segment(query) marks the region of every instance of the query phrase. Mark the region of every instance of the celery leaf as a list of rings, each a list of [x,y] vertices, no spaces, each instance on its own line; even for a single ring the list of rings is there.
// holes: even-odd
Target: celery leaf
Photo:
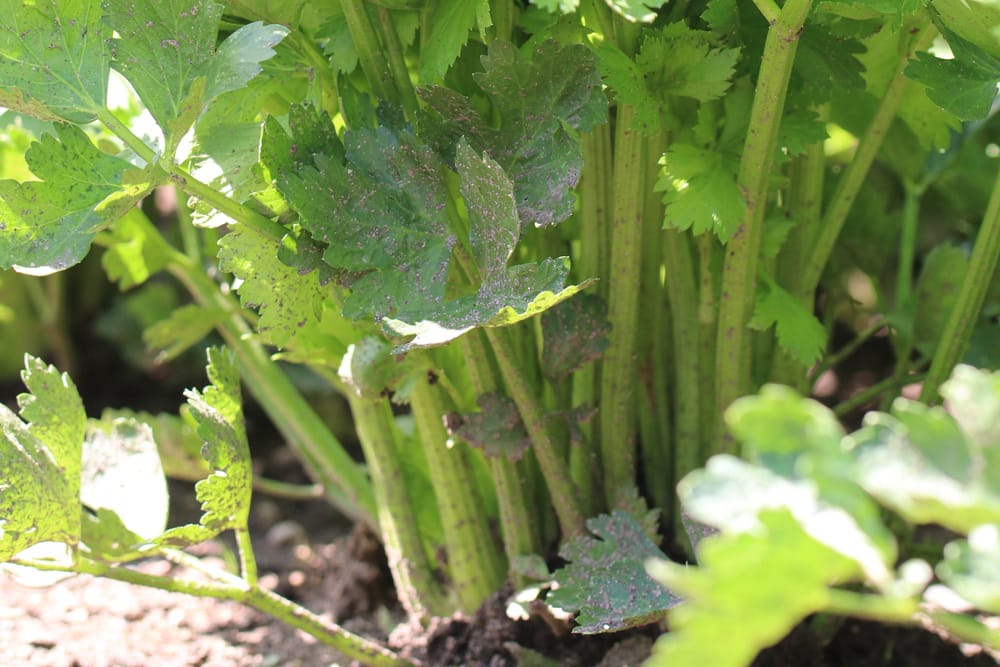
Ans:
[[[667,610],[682,602],[678,596],[662,588],[647,574],[644,564],[649,559],[665,559],[663,552],[653,543],[637,520],[625,512],[615,511],[611,515],[603,514],[587,520],[587,527],[596,537],[578,537],[564,543],[559,554],[570,563],[554,573],[554,578],[558,585],[547,598],[547,604],[578,613],[573,633],[590,634],[617,631],[662,620]]]
[[[924,52],[918,53],[905,70],[906,76],[927,86],[927,96],[939,106],[962,120],[969,121],[987,118],[997,94],[997,85],[1000,80],[1000,61],[976,46],[943,27],[942,32],[952,50],[954,58],[946,60]]]
[[[94,119],[96,112],[105,102],[111,58],[107,43],[112,31],[102,22],[102,8],[99,0],[42,0],[32,3],[8,0],[0,4],[0,82],[0,105],[45,120],[64,120],[83,124]]]
[[[149,178],[149,174],[132,168],[128,162],[104,153],[96,147],[82,130],[72,125],[56,125],[56,136],[45,134],[26,152],[27,163],[39,181],[18,182],[10,180],[0,181],[0,267],[8,268],[15,264],[22,271],[37,274],[52,273],[77,263],[85,256],[95,233],[101,226],[126,213],[133,204],[144,196],[156,181]],[[116,198],[111,210],[104,210],[102,204]]]
[[[493,41],[483,61],[485,71],[472,76],[491,101],[500,120],[498,129],[482,117],[467,98],[448,88],[432,86],[420,91],[429,108],[421,124],[422,134],[449,163],[453,162],[458,140],[463,136],[478,153],[486,152],[503,168],[514,184],[518,212],[523,226],[549,226],[559,223],[572,213],[574,204],[572,189],[577,183],[582,165],[582,155],[578,139],[566,127],[585,131],[606,120],[607,103],[595,65],[594,56],[583,46],[544,41],[528,56],[503,41]]]
[[[826,344],[827,332],[819,320],[789,293],[772,280],[765,278],[761,283],[758,291],[754,314],[749,326],[756,329],[763,330],[775,325],[778,342],[781,348],[806,367],[819,359]]]
[[[18,395],[20,417],[0,403],[0,562],[9,560],[30,546],[49,541],[58,541],[74,547],[80,538],[80,489],[82,449],[86,426],[86,417],[80,396],[69,377],[34,357],[26,356],[22,379],[30,393]]]

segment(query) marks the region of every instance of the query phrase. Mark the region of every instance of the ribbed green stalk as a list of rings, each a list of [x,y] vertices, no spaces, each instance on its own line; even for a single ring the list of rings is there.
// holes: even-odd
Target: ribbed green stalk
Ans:
[[[499,507],[501,532],[508,561],[513,561],[514,557],[541,552],[541,542],[537,518],[529,509],[526,492],[527,482],[519,465],[509,459],[494,456],[486,457],[496,489]],[[488,343],[483,332],[476,330],[468,333],[460,339],[469,370],[471,382],[477,397],[500,389],[502,380],[492,361]]]
[[[567,462],[558,455],[542,408],[540,395],[525,374],[519,362],[520,356],[508,330],[491,328],[485,330],[495,355],[507,388],[520,413],[554,505],[564,539],[584,533],[584,517],[569,475]]]
[[[998,172],[987,208],[980,227],[962,286],[944,329],[921,392],[921,400],[925,402],[936,402],[938,390],[960,358],[967,345],[981,309],[992,278],[996,274],[1000,249],[1000,172]]]
[[[344,393],[349,401],[358,437],[362,447],[374,487],[381,536],[398,597],[409,617],[424,624],[431,615],[447,615],[449,611],[444,595],[427,559],[414,510],[415,505],[408,492],[398,453],[397,434],[390,405],[387,398],[372,399],[364,398],[349,390]]]
[[[700,438],[698,447],[702,461],[707,460],[713,450],[708,441],[713,437],[716,424],[715,405],[715,379],[710,370],[714,368],[717,321],[718,316],[716,287],[718,276],[712,261],[718,248],[716,239],[708,234],[703,234],[696,240],[699,261],[697,266],[698,284],[698,345],[699,367],[698,386],[700,426],[698,430]]]
[[[687,234],[674,230],[665,230],[662,242],[664,261],[666,265],[666,284],[672,312],[672,333],[675,376],[674,385],[674,481],[679,479],[702,464],[700,447],[701,439],[700,392],[705,376],[712,377],[701,369],[701,330],[699,324],[699,290],[695,280],[695,267]]]
[[[371,483],[362,469],[350,456],[260,344],[254,341],[251,330],[239,314],[240,308],[234,297],[224,294],[210,278],[184,255],[175,252],[166,267],[188,290],[198,303],[220,309],[227,314],[218,327],[220,333],[237,356],[242,377],[248,389],[307,468],[323,486],[331,503],[346,515],[377,530],[375,498]]]
[[[441,387],[422,380],[412,393],[411,407],[420,441],[424,449],[444,531],[449,570],[460,608],[467,612],[473,611],[490,595],[498,590],[505,578],[506,568],[502,553],[491,537],[486,515],[474,483],[470,466],[463,448],[449,446],[449,438],[444,426],[443,417],[448,412]]]
[[[747,327],[756,297],[758,259],[768,198],[768,190],[787,89],[800,35],[813,0],[787,0],[768,30],[737,182],[744,196],[745,210],[741,225],[727,245],[722,281],[716,348],[716,434],[711,449],[715,451],[732,451],[735,445],[724,429],[722,414],[734,400],[752,390],[750,337]]]
[[[609,286],[609,319],[612,327],[602,366],[600,397],[600,430],[605,499],[610,507],[622,491],[630,488],[635,484],[636,462],[635,388],[637,383],[639,282],[642,262],[643,207],[647,180],[646,139],[641,132],[632,127],[635,111],[631,105],[619,105],[618,110],[614,154],[614,193],[611,250],[608,280]]]
[[[405,114],[410,123],[416,123],[416,115],[419,107],[415,91],[410,78],[408,69],[403,52],[403,48],[389,10],[380,5],[376,9],[378,20],[377,27],[388,58],[388,64],[393,81],[396,93],[399,97]]]

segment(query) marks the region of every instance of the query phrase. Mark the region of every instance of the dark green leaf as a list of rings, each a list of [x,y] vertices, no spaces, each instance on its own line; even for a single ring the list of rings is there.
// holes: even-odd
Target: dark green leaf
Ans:
[[[544,373],[549,379],[559,380],[567,377],[582,365],[601,357],[608,344],[607,335],[612,327],[607,320],[607,308],[602,298],[591,294],[581,294],[546,311],[541,318],[543,337],[542,364]]]
[[[548,226],[562,221],[572,213],[574,200],[571,189],[576,185],[582,165],[582,156],[577,139],[568,132],[565,126],[584,131],[606,120],[607,104],[596,69],[594,56],[584,47],[547,41],[537,45],[529,58],[506,42],[494,41],[483,59],[485,71],[473,77],[492,102],[501,122],[496,129],[475,110],[470,101],[450,89],[433,86],[420,92],[432,112],[424,114],[424,136],[448,162],[453,162],[459,139],[464,136],[476,153],[486,153],[502,167],[514,184],[515,199],[522,225]]]
[[[519,460],[530,445],[530,441],[516,405],[511,399],[501,392],[492,392],[479,397],[476,401],[480,412],[459,416],[454,414],[448,421],[449,432],[461,438],[481,450],[489,457],[503,457],[513,460]]]
[[[618,631],[661,620],[669,609],[680,603],[680,599],[657,584],[645,571],[645,562],[650,559],[665,559],[664,553],[649,539],[640,523],[624,512],[616,511],[609,515],[604,514],[587,520],[587,527],[596,537],[579,537],[564,543],[559,555],[570,563],[555,572],[554,579],[559,585],[546,599],[550,605],[577,612],[575,633],[589,634]]]

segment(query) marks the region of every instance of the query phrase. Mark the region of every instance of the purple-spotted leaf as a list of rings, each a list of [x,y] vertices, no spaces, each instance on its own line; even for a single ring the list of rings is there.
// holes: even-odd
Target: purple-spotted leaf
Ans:
[[[587,527],[597,537],[578,537],[564,544],[559,554],[570,563],[557,571],[553,577],[558,584],[546,601],[551,605],[577,613],[575,632],[585,634],[617,631],[662,620],[668,610],[681,602],[680,598],[658,585],[645,571],[645,562],[650,559],[666,559],[665,555],[650,539],[641,525],[630,515],[616,510],[610,515],[603,514],[587,520]]]
[[[492,457],[505,457],[511,460],[519,460],[531,443],[516,405],[509,397],[500,392],[492,392],[479,397],[477,401],[479,412],[460,416],[452,415],[448,422],[449,431],[474,446],[483,450],[486,455]]]
[[[602,298],[591,294],[582,294],[558,305],[545,312],[541,318],[544,345],[542,355],[543,373],[550,379],[558,380],[568,377],[571,373],[585,364],[601,357],[608,344],[607,335],[612,327],[607,320],[607,307]]]
[[[592,54],[581,45],[564,45],[551,41],[542,42],[529,54],[518,51],[508,43],[497,40],[490,44],[488,55],[483,57],[485,71],[472,76],[491,100],[500,119],[500,125],[496,128],[478,113],[469,99],[448,88],[433,86],[420,91],[429,108],[422,118],[422,134],[449,163],[453,161],[459,140],[462,136],[477,153],[485,152],[503,168],[513,183],[516,203],[522,226],[549,226],[559,223],[572,213],[574,204],[572,189],[576,184],[582,167],[582,155],[578,139],[564,126],[585,131],[606,120],[607,104]]]

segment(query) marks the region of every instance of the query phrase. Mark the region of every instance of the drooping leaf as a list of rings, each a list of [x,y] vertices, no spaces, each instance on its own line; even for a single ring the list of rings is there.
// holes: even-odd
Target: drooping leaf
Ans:
[[[14,0],[5,0],[0,7],[0,105],[45,120],[64,120],[83,124],[94,119],[96,112],[105,102],[110,64],[110,54],[106,42],[112,31],[102,22],[102,8],[99,0],[41,0],[31,3]]]
[[[1000,527],[996,524],[987,524],[975,528],[970,532],[967,540],[957,540],[946,545],[944,551],[944,559],[936,568],[938,576],[964,599],[970,601],[979,609],[987,612],[1000,613]]]
[[[58,124],[55,137],[44,134],[25,156],[32,171],[40,180],[20,183],[9,180],[0,181],[0,267],[16,266],[22,272],[45,274],[61,270],[79,262],[86,254],[96,230],[122,215],[156,183],[149,173],[133,169],[128,162],[101,152],[78,126]],[[123,196],[112,210],[104,212],[102,204],[115,194]]]
[[[5,562],[31,546],[55,540],[75,548],[80,536],[80,512],[79,507],[81,454],[86,426],[86,417],[81,400],[72,381],[64,374],[34,357],[26,356],[22,379],[30,392],[19,396],[20,417],[0,403],[0,536],[0,562]]]
[[[326,290],[320,285],[316,272],[302,273],[278,260],[276,245],[239,225],[234,227],[218,241],[220,248],[218,256],[220,269],[233,274],[242,280],[237,291],[244,306],[259,308],[261,316],[257,326],[258,332],[269,342],[281,348],[301,328],[309,322],[318,320],[322,303],[326,297]]]
[[[83,446],[83,461],[80,496],[80,502],[96,513],[96,521],[90,521],[86,511],[83,518],[83,541],[96,557],[120,559],[133,551],[133,557],[141,556],[139,546],[161,534],[166,527],[169,499],[164,472],[151,429],[146,425],[131,419],[118,418],[110,422],[91,421]]]
[[[821,322],[794,297],[771,279],[766,278],[760,283],[753,317],[750,323],[751,327],[762,330],[775,326],[778,342],[781,348],[802,364],[808,366],[815,362],[821,356],[826,344],[827,333]]]
[[[234,355],[219,348],[209,348],[208,353],[208,377],[212,384],[201,391],[189,390],[185,392],[192,415],[197,425],[197,432],[203,443],[202,454],[207,461],[211,470],[208,476],[196,484],[196,494],[204,512],[198,524],[189,524],[169,529],[155,541],[159,544],[174,546],[184,546],[206,540],[224,530],[246,528],[249,512],[252,481],[251,463],[242,409],[240,386]]]
[[[488,55],[483,58],[484,72],[474,74],[473,78],[490,99],[501,122],[496,129],[476,111],[470,100],[447,88],[433,86],[419,91],[430,109],[422,118],[422,134],[449,163],[453,163],[459,139],[463,136],[477,153],[486,153],[501,166],[513,182],[518,211],[522,225],[550,226],[559,223],[572,213],[574,201],[572,191],[578,180],[583,161],[578,140],[569,133],[564,125],[583,132],[606,120],[607,104],[596,69],[594,56],[582,46],[546,41],[536,46],[530,56],[518,51],[509,43],[497,40],[490,44]]]
[[[589,294],[581,294],[546,311],[541,318],[543,336],[542,365],[544,374],[550,379],[561,380],[583,365],[600,357],[608,345],[607,335],[612,327],[607,320],[607,308],[600,296]]]
[[[578,612],[573,632],[587,634],[618,631],[661,620],[667,611],[681,602],[680,598],[658,585],[645,571],[645,562],[650,559],[665,559],[663,553],[648,537],[640,524],[627,513],[616,511],[609,515],[604,514],[587,520],[587,527],[597,537],[579,537],[564,543],[559,555],[570,563],[555,572],[554,579],[559,585],[547,598],[548,604],[570,611]]]
[[[905,70],[906,76],[927,86],[927,96],[939,106],[962,120],[977,120],[987,117],[997,94],[997,85],[1000,80],[1000,61],[946,28],[942,29],[955,58],[947,60],[923,52],[916,55]]]
[[[492,392],[479,397],[476,401],[480,412],[463,415],[451,415],[447,422],[449,432],[461,438],[470,444],[483,450],[486,455],[492,457],[505,457],[511,460],[519,460],[530,445],[529,438],[516,405],[509,397],[500,392]]]
[[[671,667],[677,665],[711,665],[715,667],[745,667],[751,664],[759,651],[778,642],[808,615],[825,608],[828,598],[828,586],[857,577],[857,564],[810,536],[786,510],[761,512],[759,529],[752,531],[706,537],[699,545],[699,567],[681,565],[664,560],[652,561],[649,566],[650,575],[686,599],[669,612],[671,632],[663,634],[655,646],[648,667]],[[725,637],[720,637],[718,628],[726,628]]]

